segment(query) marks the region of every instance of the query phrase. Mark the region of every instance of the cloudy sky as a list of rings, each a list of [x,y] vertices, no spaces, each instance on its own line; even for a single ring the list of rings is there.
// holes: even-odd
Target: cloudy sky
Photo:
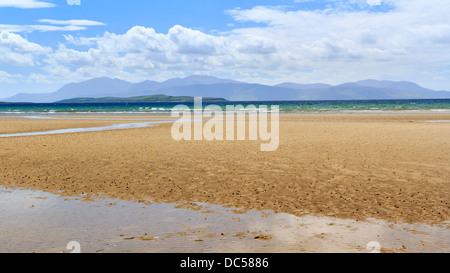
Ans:
[[[104,76],[136,82],[147,80],[165,80],[169,78],[201,74],[267,84],[275,84],[283,82],[312,83],[320,82],[334,84],[364,79],[395,80],[408,80],[436,90],[450,90],[450,0],[259,0],[148,0],[0,0],[0,99],[21,92],[53,92],[64,84]]]

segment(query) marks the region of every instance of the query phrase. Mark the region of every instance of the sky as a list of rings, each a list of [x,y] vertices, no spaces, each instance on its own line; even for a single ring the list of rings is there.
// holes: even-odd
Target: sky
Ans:
[[[411,81],[435,90],[450,90],[450,0],[268,0],[149,0],[0,0],[0,99],[22,92],[35,93],[55,91],[65,84],[100,77],[116,78],[133,82],[148,80],[160,81],[197,74],[272,85],[284,82],[337,84],[366,79]]]

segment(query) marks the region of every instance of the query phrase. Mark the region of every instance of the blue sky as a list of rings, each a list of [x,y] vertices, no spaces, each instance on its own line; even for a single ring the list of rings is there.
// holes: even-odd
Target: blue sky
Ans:
[[[78,4],[68,5],[76,0],[0,0],[0,98],[7,97],[19,92],[52,92],[66,83],[81,81],[96,77],[107,76],[135,82],[146,80],[164,80],[168,78],[202,74],[268,84],[287,82],[309,83],[320,82],[334,84],[370,78],[392,80],[411,80],[429,88],[450,90],[450,1],[444,0],[421,1],[417,0],[269,0],[261,1],[245,0],[154,0],[150,1],[80,0]]]

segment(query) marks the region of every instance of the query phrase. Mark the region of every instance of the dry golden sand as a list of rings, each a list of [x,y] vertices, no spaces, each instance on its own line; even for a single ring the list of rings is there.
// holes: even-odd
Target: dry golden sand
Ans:
[[[356,219],[375,218],[391,221],[437,223],[450,220],[450,123],[426,123],[419,120],[450,120],[450,115],[282,115],[280,125],[280,146],[276,152],[260,152],[260,141],[187,141],[175,142],[171,136],[171,124],[165,124],[147,128],[59,135],[6,138],[0,139],[0,186],[41,190],[68,196],[76,196],[83,194],[89,197],[102,196],[127,200],[151,200],[155,202],[197,202],[225,205],[247,209],[270,210],[298,215],[309,213]],[[41,131],[85,126],[89,127],[128,122],[79,120],[23,120],[19,118],[0,117],[0,134],[30,131]]]

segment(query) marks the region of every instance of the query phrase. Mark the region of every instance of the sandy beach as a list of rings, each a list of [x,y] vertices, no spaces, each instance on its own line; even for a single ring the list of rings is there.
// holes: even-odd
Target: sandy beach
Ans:
[[[450,220],[450,123],[435,123],[423,122],[430,120],[450,120],[449,114],[319,115],[281,115],[279,149],[274,152],[260,152],[260,141],[174,141],[171,136],[171,124],[162,124],[147,128],[41,136],[0,138],[0,187],[40,190],[65,196],[104,197],[143,202],[170,203],[196,202],[240,208],[243,212],[250,209],[269,210],[296,215],[315,214],[340,218],[361,220],[372,218],[394,222],[440,224]],[[25,119],[20,117],[0,117],[0,134],[101,126],[123,123],[117,120],[62,119],[54,120]],[[112,118],[155,119],[166,119],[169,117],[141,116],[115,116]],[[99,119],[111,117],[95,116]]]

